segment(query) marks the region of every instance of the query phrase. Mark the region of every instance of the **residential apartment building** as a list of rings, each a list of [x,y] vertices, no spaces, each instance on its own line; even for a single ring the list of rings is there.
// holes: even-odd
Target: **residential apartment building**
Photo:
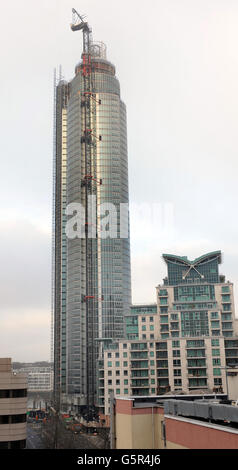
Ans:
[[[194,393],[220,392],[227,393],[227,367],[238,365],[238,345],[237,322],[234,309],[233,284],[225,281],[224,276],[220,277],[218,266],[221,262],[221,252],[212,252],[193,261],[173,255],[162,255],[168,267],[168,274],[163,283],[156,288],[157,306],[153,305],[132,306],[131,314],[125,317],[126,331],[126,336],[125,340],[109,343],[104,347],[104,360],[99,362],[98,378],[99,382],[98,403],[102,413],[109,414],[111,390],[117,396],[144,396],[168,393]]]

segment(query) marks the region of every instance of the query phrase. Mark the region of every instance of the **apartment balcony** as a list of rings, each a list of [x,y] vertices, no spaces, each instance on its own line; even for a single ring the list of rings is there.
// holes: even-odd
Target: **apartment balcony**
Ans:
[[[175,325],[170,324],[170,331],[179,331],[180,330],[179,325],[179,324],[175,326]]]
[[[132,380],[131,383],[131,388],[147,388],[149,387],[149,383],[148,378],[143,384],[143,381],[139,380],[141,381],[136,381]]]
[[[156,350],[160,350],[164,351],[162,350],[167,350],[167,342],[157,342],[156,345]]]
[[[160,378],[165,378],[169,377],[168,369],[157,369],[157,377]]]
[[[225,348],[230,349],[238,349],[238,340],[234,339],[225,339]]]
[[[207,372],[205,370],[204,372],[198,373],[189,373],[187,374],[188,378],[207,378],[208,376]]]
[[[191,358],[200,359],[204,359],[206,358],[206,354],[204,350],[204,353],[201,349],[202,353],[200,354],[198,354],[197,351],[191,352],[191,349],[189,354],[188,355],[189,349],[187,352],[187,359],[193,359]]]
[[[131,352],[142,352],[147,351],[148,353],[148,347],[147,343],[139,343],[135,345],[131,345]]]
[[[225,355],[227,358],[230,357],[238,357],[238,352],[237,348],[234,348],[234,350],[228,349],[230,350],[226,349],[225,350]]]
[[[222,330],[233,330],[233,326],[231,322],[222,322]],[[231,323],[231,326],[230,324]]]
[[[188,386],[188,390],[190,391],[197,390],[206,390],[206,391],[208,390],[208,386],[206,385],[199,385],[195,386]]]
[[[139,369],[138,371],[136,370],[131,371],[131,378],[136,379],[148,379],[149,375],[149,371],[147,369],[146,372],[142,371]]]
[[[140,396],[149,395],[149,390],[150,392],[149,386],[147,389],[143,388],[142,389],[138,388],[132,388],[132,395],[136,396]]]
[[[187,365],[187,369],[206,369],[206,364],[204,360],[204,364],[198,364],[194,363],[193,365]]]
[[[148,359],[148,354],[144,354],[146,355],[142,355],[138,357],[137,357],[133,355],[131,355],[131,361],[141,361],[147,359]]]
[[[189,377],[188,380],[188,386],[189,390],[194,389],[200,388],[207,389],[207,378],[195,377]]]
[[[166,351],[156,351],[156,358],[159,359],[164,360],[162,359],[167,359],[168,357],[168,352]]]
[[[148,370],[148,362],[147,360],[147,365],[145,364],[140,364],[139,362],[137,363],[131,363],[131,370],[135,369]]]

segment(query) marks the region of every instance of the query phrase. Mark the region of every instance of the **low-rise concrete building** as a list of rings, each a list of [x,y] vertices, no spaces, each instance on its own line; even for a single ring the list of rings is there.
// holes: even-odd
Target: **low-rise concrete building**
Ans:
[[[153,401],[144,398],[143,400],[136,397],[119,397],[114,400],[111,415],[111,448],[118,449],[238,449],[238,431],[237,427],[238,419],[238,407],[214,402],[214,400],[189,400],[187,396],[180,400],[168,400],[164,397],[155,397]]]
[[[53,368],[51,365],[47,366],[37,366],[33,364],[29,364],[15,370],[16,373],[23,373],[27,375],[27,379],[28,389],[29,392],[51,392],[53,389]]]
[[[26,375],[13,373],[12,369],[11,358],[0,359],[0,449],[9,449],[26,448],[26,433],[27,435],[26,424],[27,398],[27,382]]]

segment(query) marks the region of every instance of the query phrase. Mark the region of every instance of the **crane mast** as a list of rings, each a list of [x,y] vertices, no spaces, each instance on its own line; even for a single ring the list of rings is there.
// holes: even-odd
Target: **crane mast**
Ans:
[[[73,8],[72,11],[72,19],[71,30],[75,32],[76,31],[82,30],[83,32],[83,54],[89,54],[90,52],[90,43],[92,42],[91,37],[91,30],[87,22],[84,21],[84,17],[82,16]]]
[[[82,74],[83,89],[79,94],[81,99],[82,134],[81,137],[81,157],[84,162],[84,173],[81,183],[81,187],[84,193],[85,209],[85,277],[86,284],[85,294],[82,298],[82,303],[85,307],[86,317],[86,370],[82,371],[86,387],[87,415],[87,419],[89,422],[94,408],[95,400],[96,386],[95,379],[97,342],[94,342],[98,335],[97,330],[98,295],[95,283],[95,273],[98,269],[97,262],[98,258],[97,253],[97,213],[96,214],[96,239],[89,235],[90,225],[92,224],[89,202],[91,196],[94,196],[96,211],[97,212],[97,195],[98,190],[97,185],[102,183],[97,180],[96,160],[97,150],[97,140],[102,140],[96,136],[96,105],[101,102],[96,100],[94,81],[92,71],[91,49],[92,41],[92,37],[91,30],[88,24],[80,14],[73,8],[73,21],[71,25],[71,31],[83,31]]]

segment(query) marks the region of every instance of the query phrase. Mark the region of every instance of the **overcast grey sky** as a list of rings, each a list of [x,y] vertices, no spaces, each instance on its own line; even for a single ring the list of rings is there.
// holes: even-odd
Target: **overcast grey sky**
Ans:
[[[143,204],[150,208],[155,204],[162,210],[162,218],[149,218],[146,224],[141,222],[141,211],[132,211],[131,222],[132,284],[134,302],[155,302],[155,287],[166,274],[166,267],[161,259],[161,253],[168,252],[195,258],[207,252],[220,249],[224,254],[221,270],[238,290],[238,225],[236,211],[238,200],[237,180],[238,66],[238,3],[234,0],[136,0],[113,2],[106,0],[81,0],[77,2],[66,0],[25,0],[1,4],[0,30],[1,48],[1,111],[0,115],[1,141],[0,279],[0,357],[11,357],[16,361],[46,360],[50,358],[51,280],[51,212],[52,180],[53,68],[62,63],[64,78],[73,78],[75,64],[80,60],[82,45],[82,33],[72,33],[70,27],[72,6],[85,15],[93,29],[93,37],[106,43],[108,59],[116,65],[117,75],[121,84],[121,96],[127,107],[130,199],[134,206]],[[160,223],[166,220],[170,213],[170,223]]]

